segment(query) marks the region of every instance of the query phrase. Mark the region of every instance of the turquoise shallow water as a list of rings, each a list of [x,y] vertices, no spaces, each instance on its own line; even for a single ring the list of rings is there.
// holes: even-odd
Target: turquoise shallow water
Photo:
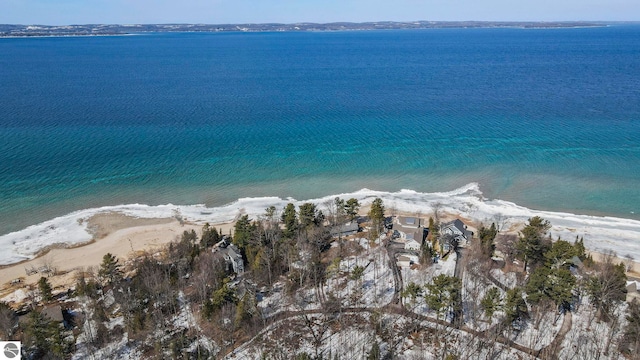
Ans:
[[[367,188],[390,191],[407,188],[425,192],[450,190],[477,181],[486,197],[509,200],[531,208],[640,218],[640,26],[619,26],[607,28],[543,30],[501,29],[465,29],[369,32],[221,34],[151,34],[121,37],[75,38],[0,39],[0,235],[79,209],[128,203],[221,205],[241,197],[276,196],[304,199]]]

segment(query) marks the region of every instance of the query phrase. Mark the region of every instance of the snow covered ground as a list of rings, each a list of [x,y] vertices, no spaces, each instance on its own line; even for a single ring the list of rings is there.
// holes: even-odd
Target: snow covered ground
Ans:
[[[323,285],[318,288],[312,287],[298,290],[294,299],[287,297],[284,293],[284,285],[280,283],[274,285],[269,294],[261,299],[258,304],[264,316],[271,316],[278,312],[284,311],[316,310],[321,307],[321,302],[326,301],[329,296],[339,299],[343,307],[373,307],[387,305],[392,299],[394,294],[395,286],[392,270],[388,266],[389,262],[386,250],[381,246],[370,247],[368,239],[356,239],[355,241],[365,248],[364,252],[356,256],[349,256],[341,260],[337,269],[330,274]],[[364,269],[360,278],[354,279],[352,275],[356,266]]]

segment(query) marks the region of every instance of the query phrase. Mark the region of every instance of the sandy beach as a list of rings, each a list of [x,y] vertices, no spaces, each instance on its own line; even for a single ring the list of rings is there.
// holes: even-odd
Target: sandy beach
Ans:
[[[45,267],[55,269],[57,274],[48,278],[56,291],[65,290],[75,282],[74,278],[77,271],[93,267],[97,269],[106,253],[112,253],[122,262],[143,252],[153,252],[170,242],[180,238],[182,232],[194,230],[199,233],[203,225],[187,224],[182,224],[174,218],[164,218],[150,219],[130,217],[119,213],[106,213],[93,216],[89,221],[88,227],[94,235],[93,240],[87,244],[70,248],[54,248],[33,259],[0,268],[0,299],[17,290],[34,285],[45,274],[39,273],[28,275],[25,269],[39,269]],[[232,224],[214,225],[224,233],[228,233]],[[16,279],[20,279],[19,283],[11,284]]]

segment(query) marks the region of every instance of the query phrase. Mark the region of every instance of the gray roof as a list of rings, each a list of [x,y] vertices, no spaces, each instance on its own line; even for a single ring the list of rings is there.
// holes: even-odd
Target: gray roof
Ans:
[[[235,245],[231,244],[226,248],[228,249],[228,253],[230,257],[234,257],[238,258],[239,256],[241,259],[241,253],[240,251]]]
[[[51,320],[56,322],[60,322],[64,321],[62,310],[60,305],[54,305],[46,307],[41,311],[43,315]]]
[[[413,227],[417,227],[424,223],[424,220],[420,218],[416,217],[405,217],[401,216],[399,217],[398,218],[398,222],[402,225]]]
[[[448,228],[453,227],[463,234],[463,235],[466,239],[470,239],[473,235],[473,232],[467,230],[466,226],[465,225],[461,220],[457,219],[454,220],[443,225],[445,226],[443,227]]]
[[[454,226],[463,233],[465,233],[466,229],[464,224],[461,220],[457,219],[455,219],[452,223],[453,227]]]
[[[332,228],[330,232],[333,235],[349,233],[357,232],[359,230],[359,226],[357,222],[354,221],[349,223],[340,225],[340,226]]]

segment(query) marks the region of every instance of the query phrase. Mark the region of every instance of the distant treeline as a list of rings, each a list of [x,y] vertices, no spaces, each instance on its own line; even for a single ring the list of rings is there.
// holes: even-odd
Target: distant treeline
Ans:
[[[472,21],[452,21],[448,22],[432,21],[398,22],[385,21],[381,22],[374,22],[354,23],[350,22],[318,23],[297,23],[287,24],[275,23],[253,24],[136,24],[132,25],[110,24],[93,24],[57,26],[49,25],[0,25],[0,37],[55,36],[123,35],[125,34],[145,32],[274,32],[329,31],[362,30],[422,29],[435,28],[561,28],[606,26],[610,23],[596,22],[494,22]]]

